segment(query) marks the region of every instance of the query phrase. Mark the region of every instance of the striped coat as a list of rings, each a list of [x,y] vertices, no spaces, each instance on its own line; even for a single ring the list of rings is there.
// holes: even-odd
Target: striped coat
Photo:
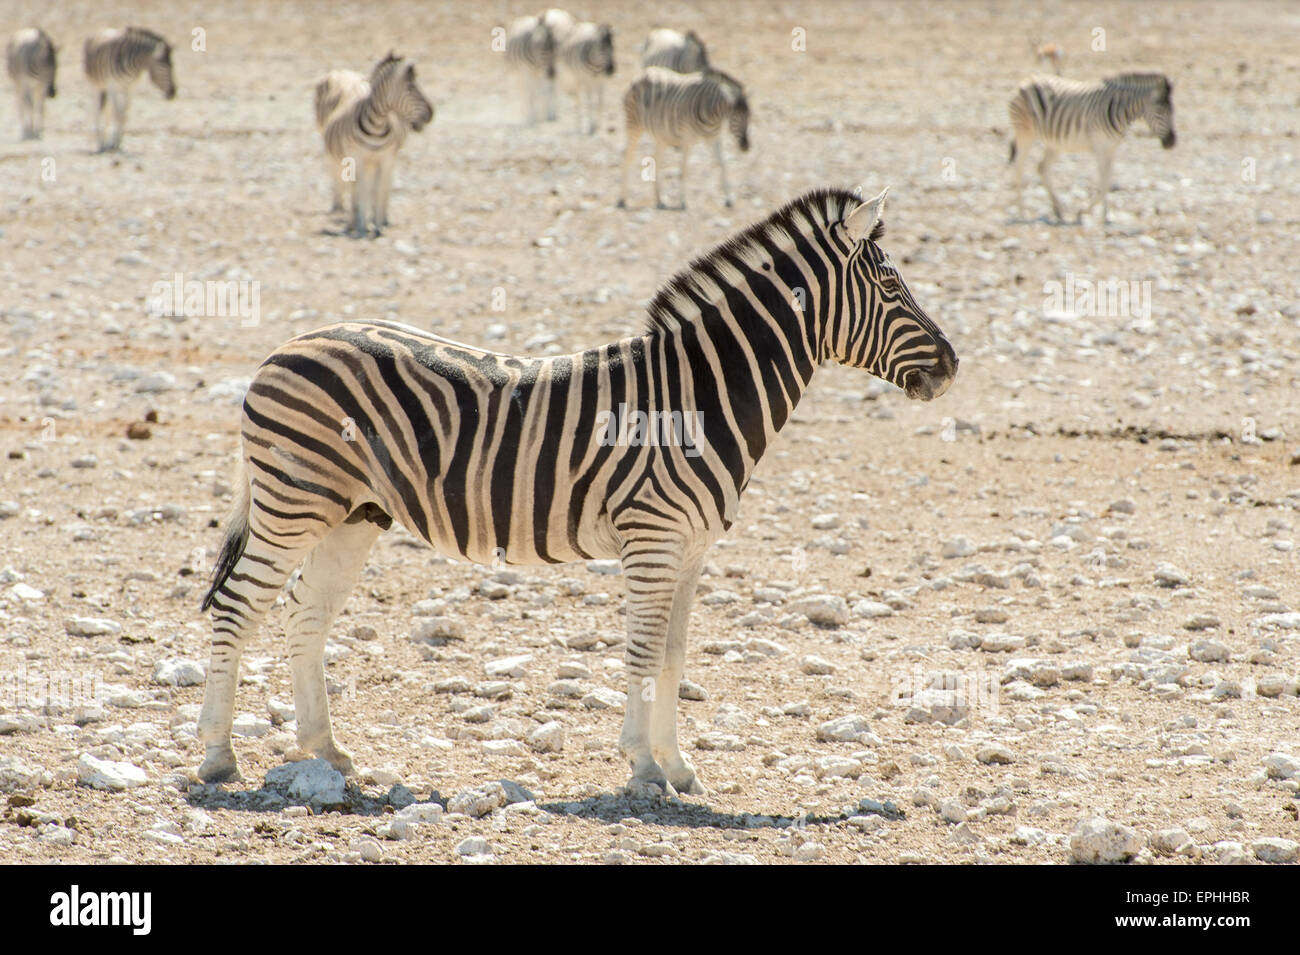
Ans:
[[[124,29],[106,29],[85,40],[83,62],[87,78],[97,92],[97,107],[95,116],[97,145],[100,151],[119,149],[123,135],[130,89],[146,71],[154,85],[170,100],[177,95],[170,46],[160,35],[142,28],[128,27]]]
[[[56,96],[55,78],[57,67],[56,50],[50,37],[40,28],[25,28],[14,32],[6,47],[6,62],[7,72],[14,84],[19,103],[20,120],[23,139],[39,139],[43,134],[45,100]]]
[[[791,414],[820,363],[830,358],[887,378],[918,400],[939,397],[954,379],[958,362],[951,346],[914,300],[879,245],[884,194],[867,202],[844,190],[818,190],[796,200],[692,264],[657,293],[645,333],[572,355],[537,359],[495,353],[390,322],[359,322],[323,328],[288,341],[258,368],[245,398],[240,426],[244,471],[205,608],[214,610],[213,648],[199,730],[207,749],[200,775],[211,782],[237,773],[230,735],[241,648],[297,565],[303,568],[289,598],[288,633],[300,746],[348,772],[353,764],[333,739],[322,669],[325,633],[357,578],[376,535],[396,520],[448,557],[537,565],[596,557],[620,557],[628,584],[628,709],[620,742],[637,781],[683,792],[700,792],[694,771],[678,751],[675,708],[684,664],[686,622],[705,551],[736,520],[739,498],[756,466]]]

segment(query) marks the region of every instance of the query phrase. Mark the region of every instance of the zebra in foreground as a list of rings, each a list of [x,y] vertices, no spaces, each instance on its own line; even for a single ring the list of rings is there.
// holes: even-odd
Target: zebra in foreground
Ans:
[[[147,71],[152,81],[169,101],[176,95],[172,61],[172,48],[160,35],[142,28],[128,27],[124,29],[106,29],[87,39],[84,45],[84,68],[91,85],[98,91],[95,118],[98,151],[119,150],[124,130],[130,90],[142,73]],[[112,111],[112,122],[106,122],[110,104]]]
[[[642,64],[643,68],[660,67],[683,73],[705,72],[710,68],[706,47],[694,31],[689,31],[684,34],[670,29],[653,29],[642,47]]]
[[[45,100],[56,96],[55,80],[57,63],[56,50],[50,37],[40,28],[24,28],[14,33],[8,43],[6,50],[7,71],[16,88],[23,139],[40,139],[43,133]]]
[[[654,140],[653,182],[657,208],[665,208],[660,186],[663,170],[663,146],[678,147],[681,155],[681,209],[686,209],[685,192],[687,162],[691,148],[699,141],[712,141],[720,172],[725,205],[731,207],[733,200],[724,162],[720,132],[726,123],[742,152],[749,149],[748,126],[750,111],[743,89],[739,83],[727,74],[713,70],[702,73],[682,74],[660,67],[650,67],[630,87],[623,98],[627,136],[624,155],[619,207],[625,207],[628,179],[636,162],[640,140],[647,131]]]
[[[605,84],[615,71],[613,36],[612,28],[608,25],[585,22],[573,25],[560,42],[557,53],[558,74],[562,85],[571,90],[576,100],[576,119],[579,131],[595,134],[603,109]]]
[[[505,53],[507,62],[519,75],[526,106],[526,121],[530,126],[542,119],[555,120],[555,84],[557,44],[554,35],[541,16],[526,16],[512,21],[507,28]]]
[[[318,82],[315,95],[316,118],[323,136],[334,196],[334,209],[342,208],[344,194],[350,199],[349,233],[363,237],[373,225],[375,236],[388,226],[388,203],[396,157],[411,129],[419,133],[434,117],[434,108],[416,83],[414,63],[390,53],[373,68],[368,81],[352,71],[334,71]]]
[[[830,358],[886,379],[919,401],[937,398],[952,384],[959,362],[949,342],[916,302],[880,244],[885,193],[864,202],[856,191],[822,189],[809,192],[699,258],[658,291],[644,333],[577,354],[536,359],[488,352],[393,322],[358,322],[323,327],[282,344],[255,372],[243,404],[241,468],[231,518],[203,608],[214,610],[212,651],[198,731],[206,750],[199,774],[208,783],[238,777],[231,733],[241,651],[295,569],[303,566],[286,606],[299,747],[348,773],[353,763],[333,738],[323,668],[324,642],[378,535],[396,520],[447,557],[484,563],[543,564],[620,557],[627,584],[627,706],[620,744],[637,781],[684,793],[704,791],[677,743],[676,709],[685,656],[687,621],[706,551],[737,519],[740,494],[822,363]]]
[[[1144,120],[1166,150],[1176,143],[1171,95],[1173,86],[1165,75],[1152,72],[1135,72],[1116,75],[1097,82],[1078,82],[1040,74],[1024,81],[1008,104],[1014,135],[1009,157],[1016,163],[1017,215],[1023,217],[1023,176],[1027,150],[1036,139],[1042,139],[1046,148],[1038,169],[1049,195],[1056,219],[1064,221],[1063,210],[1049,180],[1050,166],[1059,152],[1093,152],[1098,162],[1098,191],[1090,203],[1080,212],[1077,221],[1101,201],[1104,221],[1108,221],[1108,195],[1115,152],[1130,125],[1138,119]]]

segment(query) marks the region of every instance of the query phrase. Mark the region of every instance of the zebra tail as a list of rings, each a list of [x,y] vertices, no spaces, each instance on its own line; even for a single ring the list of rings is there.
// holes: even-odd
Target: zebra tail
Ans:
[[[1014,138],[1010,143],[1010,153],[1008,162],[1014,162],[1017,155],[1017,144]]]
[[[213,572],[209,589],[201,604],[201,610],[208,610],[216,594],[229,577],[245,550],[249,535],[249,514],[251,498],[251,489],[241,457],[237,467],[233,506],[227,522],[225,538],[222,549]]]

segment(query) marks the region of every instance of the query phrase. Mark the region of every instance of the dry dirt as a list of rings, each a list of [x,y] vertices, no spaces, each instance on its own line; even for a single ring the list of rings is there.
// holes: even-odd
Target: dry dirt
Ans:
[[[1140,853],[1160,863],[1250,858],[1257,838],[1297,839],[1296,781],[1266,778],[1268,754],[1300,752],[1297,529],[1300,488],[1297,121],[1300,11],[1286,3],[1055,4],[1027,19],[1016,4],[593,4],[585,13],[615,26],[619,65],[597,135],[576,135],[567,103],[558,123],[526,129],[490,30],[521,9],[487,4],[64,4],[7,3],[4,31],[39,21],[63,49],[45,140],[20,144],[14,99],[0,99],[0,449],[1,760],[13,785],[0,827],[0,861],[455,861],[465,838],[481,834],[498,862],[756,860],[1069,862],[1069,836],[1080,819],[1101,814],[1138,834],[1185,829],[1183,854]],[[621,796],[628,769],[614,751],[622,714],[553,694],[562,663],[582,663],[586,688],[620,688],[621,580],[579,566],[529,569],[501,600],[477,592],[490,569],[448,563],[397,531],[382,538],[331,642],[334,727],[363,770],[347,811],[308,815],[258,788],[288,745],[282,726],[235,742],[247,783],[191,788],[186,776],[201,759],[191,723],[203,689],[155,684],[155,664],[178,657],[206,663],[208,623],[197,607],[228,503],[241,381],[285,337],[343,318],[389,318],[512,352],[565,353],[636,332],[654,288],[696,255],[810,187],[890,186],[885,245],[961,357],[959,380],[941,401],[921,405],[851,369],[826,368],[745,496],[740,520],[714,554],[701,592],[730,592],[695,609],[687,673],[707,698],[682,703],[681,734],[710,794],[673,804]],[[1005,102],[1031,63],[1032,37],[1063,43],[1066,75],[1092,78],[1147,64],[1172,76],[1179,144],[1169,152],[1136,129],[1117,154],[1111,225],[1013,221]],[[649,209],[649,185],[628,212],[614,209],[622,135],[613,103],[634,74],[635,46],[654,24],[694,27],[751,94],[753,151],[727,150],[739,203],[723,208],[711,156],[695,154],[686,213]],[[437,117],[400,155],[389,232],[366,242],[337,235],[310,105],[312,81],[329,67],[365,68],[391,47],[415,59]],[[137,89],[121,155],[94,155],[80,40],[95,27],[128,21],[155,28],[176,43],[177,99]],[[532,805],[420,825],[407,840],[384,839],[383,795],[397,779],[424,801],[506,778],[533,790]],[[148,297],[174,277],[259,283],[258,322],[227,315],[151,316]],[[293,699],[278,623],[250,643],[236,712],[265,720],[270,699]],[[994,681],[957,725],[913,721],[893,697],[936,669],[965,686]],[[773,585],[889,605],[891,614],[820,628],[768,602]],[[1127,308],[1078,315],[1049,296],[1066,279],[1135,283]],[[77,785],[82,753],[136,764],[147,781],[126,793]],[[411,642],[415,603],[444,597],[465,638],[434,647]],[[533,657],[504,700],[477,699],[486,663],[519,652]],[[562,753],[479,740],[554,720],[566,728]],[[1074,210],[1095,182],[1091,159],[1068,156],[1056,165],[1060,192]],[[856,713],[871,727],[857,742],[818,742],[822,722]],[[53,674],[98,688],[99,702],[42,698]],[[121,630],[87,638],[65,632],[70,617],[109,620]],[[847,822],[859,800],[891,801],[903,813]],[[494,720],[469,724],[464,708],[492,702]],[[1032,216],[1048,211],[1037,182],[1027,192]],[[125,437],[153,411],[148,439]],[[434,692],[459,675],[470,692]]]

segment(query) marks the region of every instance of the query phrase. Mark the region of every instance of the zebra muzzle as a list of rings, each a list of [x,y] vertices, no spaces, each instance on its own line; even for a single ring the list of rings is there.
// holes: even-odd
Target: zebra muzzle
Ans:
[[[942,352],[938,361],[930,369],[914,368],[905,372],[902,384],[903,389],[909,398],[916,400],[929,401],[942,396],[948,389],[955,378],[958,362],[954,352],[949,348]]]

